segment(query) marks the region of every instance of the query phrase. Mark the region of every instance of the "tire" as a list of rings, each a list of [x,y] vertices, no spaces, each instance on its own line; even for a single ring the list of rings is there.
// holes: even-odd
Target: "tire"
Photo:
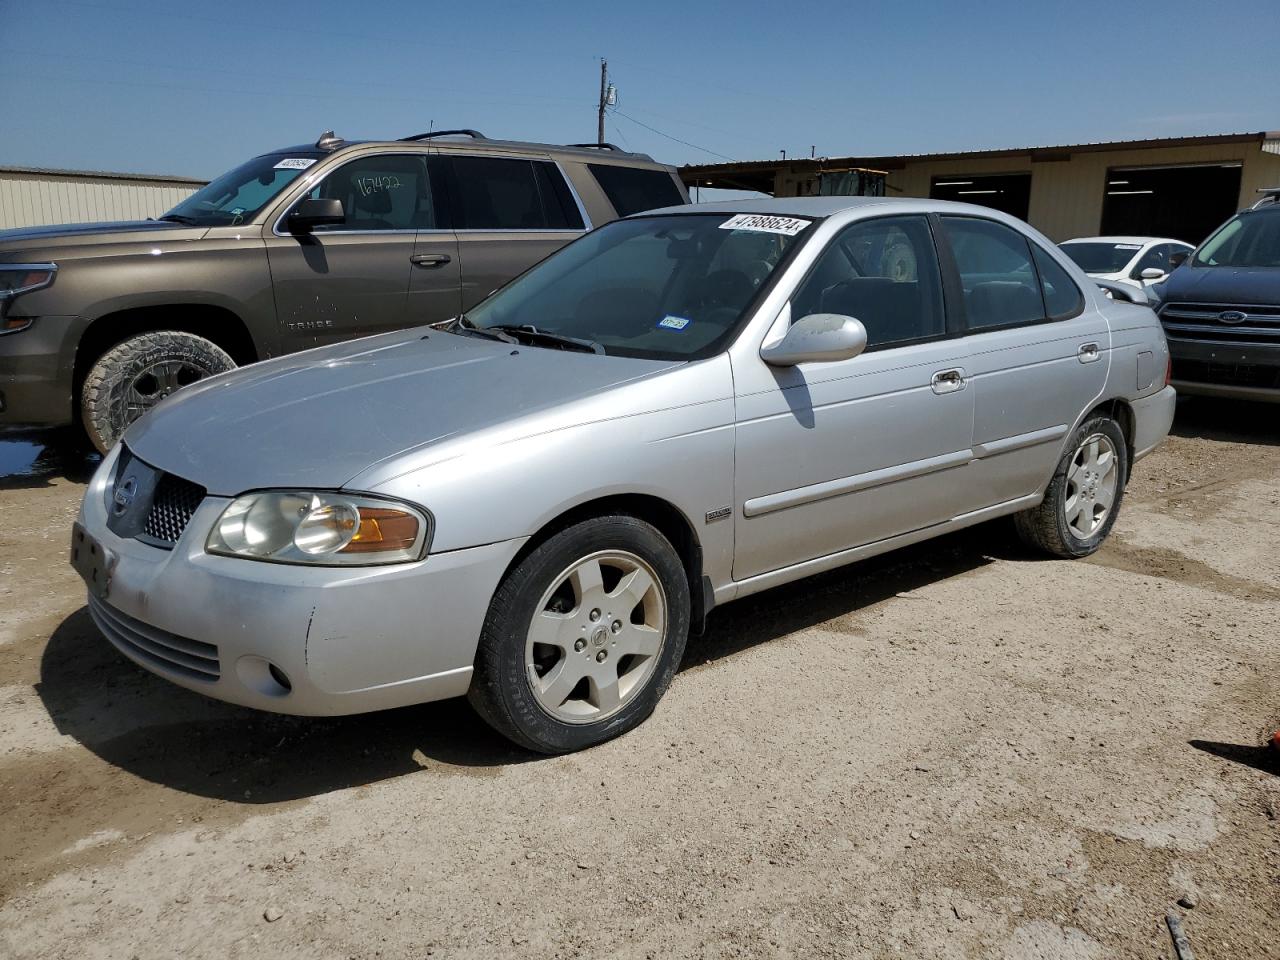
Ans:
[[[1092,416],[1075,431],[1049,483],[1044,499],[1038,506],[1014,515],[1015,528],[1022,541],[1053,556],[1070,559],[1087,556],[1098,550],[1114,525],[1120,509],[1128,476],[1128,452],[1124,432],[1118,423],[1107,416]],[[1089,447],[1093,442],[1101,452],[1095,456],[1100,464],[1109,444],[1109,467],[1089,467]],[[1079,509],[1091,515],[1087,532],[1083,513],[1074,522],[1071,517]],[[1114,472],[1114,492],[1107,504],[1103,495],[1109,487]]]
[[[81,391],[81,418],[90,440],[101,453],[108,451],[133,421],[177,389],[203,378],[235,368],[236,364],[229,354],[208,339],[180,331],[156,331],[133,336],[114,346],[96,360],[85,379]]]
[[[548,755],[588,748],[631,730],[651,714],[671,682],[681,662],[689,629],[691,604],[687,574],[672,544],[654,527],[631,516],[615,515],[585,520],[560,531],[535,548],[508,573],[494,594],[481,634],[468,698],[476,711],[493,728],[521,746]],[[593,564],[602,572],[593,577]]]

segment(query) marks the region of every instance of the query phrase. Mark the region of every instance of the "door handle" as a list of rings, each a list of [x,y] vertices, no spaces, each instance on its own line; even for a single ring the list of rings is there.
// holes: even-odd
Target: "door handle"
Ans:
[[[935,373],[931,380],[931,386],[934,393],[939,395],[962,390],[967,382],[964,370],[959,367]]]
[[[417,254],[410,257],[410,261],[414,266],[423,267],[435,267],[445,265],[451,262],[451,257],[446,254]]]
[[[1097,361],[1100,357],[1100,351],[1098,343],[1090,342],[1081,345],[1078,350],[1078,360],[1082,363],[1091,363]]]

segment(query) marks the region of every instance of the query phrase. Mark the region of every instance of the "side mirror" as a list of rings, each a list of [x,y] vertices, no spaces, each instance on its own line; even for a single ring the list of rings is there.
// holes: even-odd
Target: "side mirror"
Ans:
[[[1188,260],[1190,254],[1184,250],[1171,254],[1169,258],[1170,270],[1175,269]]]
[[[802,318],[790,327],[781,339],[761,347],[761,357],[767,364],[783,367],[812,362],[831,362],[853,358],[862,352],[867,344],[867,332],[862,323],[855,318],[833,314],[812,314]]]
[[[1139,275],[1140,279],[1145,280],[1156,280],[1166,276],[1166,271],[1153,267],[1149,267],[1142,270]]]
[[[286,225],[291,233],[306,233],[318,226],[340,224],[345,223],[345,213],[342,202],[335,198],[308,198],[299,202],[287,217]]]
[[[1121,283],[1094,278],[1095,284],[1115,299],[1142,306],[1147,306],[1150,302],[1146,292],[1135,286]]]

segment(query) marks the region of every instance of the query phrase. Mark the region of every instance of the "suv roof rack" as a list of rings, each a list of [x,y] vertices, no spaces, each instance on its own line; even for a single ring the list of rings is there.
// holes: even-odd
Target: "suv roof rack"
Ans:
[[[612,143],[608,142],[599,142],[597,143],[578,143],[568,144],[567,146],[575,148],[607,150],[615,152],[624,152],[619,147]]]
[[[1253,205],[1250,209],[1256,209],[1265,205],[1276,204],[1280,204],[1280,186],[1270,187],[1260,188],[1256,191],[1264,196]]]
[[[401,138],[398,142],[418,141],[447,136],[467,136],[476,140],[489,139],[477,130],[466,128],[426,132]]]

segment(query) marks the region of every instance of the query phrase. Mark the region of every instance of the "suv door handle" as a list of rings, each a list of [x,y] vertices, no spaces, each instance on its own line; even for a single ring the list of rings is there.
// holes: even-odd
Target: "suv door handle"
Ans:
[[[934,393],[939,395],[962,390],[967,382],[963,368],[955,368],[934,373],[931,380],[931,386]]]
[[[1089,342],[1081,345],[1078,350],[1078,358],[1081,363],[1091,363],[1097,361],[1100,357],[1099,345],[1093,342]]]
[[[451,262],[451,257],[446,254],[419,254],[410,256],[410,262],[415,266],[427,268],[445,265]]]

